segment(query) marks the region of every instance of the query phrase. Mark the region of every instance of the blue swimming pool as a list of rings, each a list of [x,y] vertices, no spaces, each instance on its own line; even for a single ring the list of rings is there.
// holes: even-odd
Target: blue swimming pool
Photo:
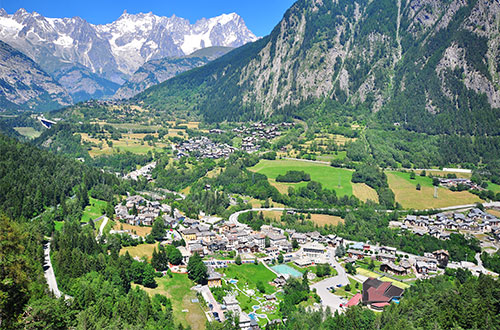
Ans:
[[[287,274],[293,277],[302,277],[302,273],[291,267],[286,265],[278,265],[271,267],[273,270],[280,274]]]

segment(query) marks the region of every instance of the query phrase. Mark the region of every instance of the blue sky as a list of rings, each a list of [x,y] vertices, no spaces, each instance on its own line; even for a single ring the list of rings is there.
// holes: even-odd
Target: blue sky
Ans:
[[[160,16],[171,16],[172,14],[189,19],[191,23],[203,17],[211,17],[226,13],[235,12],[242,16],[250,30],[258,36],[263,36],[269,34],[274,26],[278,23],[287,9],[293,4],[296,0],[122,0],[118,1],[102,0],[0,0],[0,7],[5,9],[10,14],[23,7],[30,12],[36,11],[47,17],[68,17],[79,16],[94,24],[104,24],[116,20],[126,9],[129,13],[150,12]]]

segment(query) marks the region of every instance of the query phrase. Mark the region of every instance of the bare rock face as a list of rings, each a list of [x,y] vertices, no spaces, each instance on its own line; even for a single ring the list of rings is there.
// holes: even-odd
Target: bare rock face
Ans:
[[[64,88],[27,56],[5,43],[0,41],[0,103],[4,108],[12,108],[38,110],[47,110],[71,104],[72,100]]]
[[[498,1],[428,0],[349,1],[345,0],[327,1],[299,0],[289,9],[270,35],[250,45],[245,46],[198,70],[167,81],[154,90],[137,96],[138,101],[167,107],[171,104],[191,110],[199,109],[206,118],[213,121],[271,115],[276,113],[300,116],[301,106],[327,99],[349,109],[366,109],[395,122],[405,122],[414,129],[425,130],[417,124],[425,116],[427,122],[435,122],[432,133],[441,133],[440,120],[434,120],[432,116],[442,118],[451,132],[455,132],[452,123],[462,116],[474,117],[469,130],[459,131],[465,133],[496,134],[499,129],[500,93],[500,5]],[[201,104],[179,104],[179,96],[189,94]],[[481,125],[489,117],[486,127]]]

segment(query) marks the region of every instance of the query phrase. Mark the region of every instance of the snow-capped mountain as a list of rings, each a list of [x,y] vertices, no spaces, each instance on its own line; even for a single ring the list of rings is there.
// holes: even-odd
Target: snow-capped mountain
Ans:
[[[72,72],[73,76],[87,77],[92,73],[116,83],[121,84],[148,60],[187,55],[199,49],[212,46],[237,47],[258,39],[246,26],[242,18],[234,13],[207,19],[201,19],[192,25],[188,20],[174,16],[170,17],[162,17],[149,13],[129,14],[125,12],[114,22],[104,25],[93,25],[79,17],[67,18],[47,18],[35,12],[30,13],[22,8],[10,15],[0,8],[0,39],[29,56],[46,71],[56,77],[60,77],[62,72]],[[96,86],[85,86],[86,90],[95,90]],[[72,84],[71,79],[65,79],[66,84]],[[79,74],[75,75],[75,70],[82,70]]]

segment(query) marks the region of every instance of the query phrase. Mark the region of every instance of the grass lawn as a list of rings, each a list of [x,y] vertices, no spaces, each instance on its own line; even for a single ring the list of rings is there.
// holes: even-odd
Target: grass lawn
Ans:
[[[388,277],[379,275],[379,274],[373,272],[366,269],[361,268],[357,268],[357,273],[364,276],[376,278],[382,281],[386,281],[391,282],[396,286],[401,288],[404,289],[408,288],[410,285],[407,284],[396,280],[394,280]]]
[[[253,167],[249,168],[249,170],[264,174],[271,179],[275,179],[279,175],[283,175],[292,170],[303,171],[311,175],[311,180],[319,182],[323,185],[324,188],[335,190],[338,196],[346,195],[350,196],[353,194],[351,181],[353,171],[339,168],[335,168],[328,165],[317,163],[292,160],[261,160],[258,164]],[[308,185],[306,182],[296,183],[277,183],[273,180],[271,184],[278,185],[277,189],[283,191],[284,187],[288,190],[288,186],[297,187]],[[339,179],[340,181],[340,188],[339,185]]]
[[[489,182],[488,181],[488,185],[487,189],[490,190],[494,191],[492,192],[499,193],[500,191],[500,185]]]
[[[176,274],[174,273],[172,278],[167,277],[157,278],[156,280],[158,287],[154,289],[140,287],[152,296],[155,294],[160,294],[164,295],[171,300],[172,304],[174,320],[176,324],[181,323],[184,327],[191,326],[192,329],[205,329],[206,320],[206,316],[199,303],[192,303],[191,300],[196,298],[196,292],[189,289],[196,284],[189,280],[186,274]],[[188,310],[188,312],[181,312],[184,310]]]
[[[137,257],[141,258],[145,256],[149,259],[152,257],[152,254],[155,247],[157,247],[157,244],[142,244],[135,246],[123,247],[120,251],[120,255],[125,254],[128,250],[129,254],[133,257]]]
[[[438,188],[438,198],[434,198],[434,188],[432,185],[432,179],[427,177],[422,177],[417,175],[415,180],[410,180],[410,173],[394,172],[386,172],[389,185],[395,194],[396,200],[398,202],[405,208],[422,209],[428,209],[445,207],[457,205],[471,204],[482,201],[478,197],[466,191],[460,192],[452,192],[451,190],[441,187]],[[416,191],[416,186],[419,182],[422,187],[420,191]]]
[[[378,279],[382,281],[392,282],[394,286],[396,286],[400,288],[405,289],[409,288],[410,286],[409,284],[405,283],[395,280],[392,279],[388,277],[385,276]]]
[[[14,129],[20,134],[31,139],[33,139],[39,137],[41,134],[42,133],[36,130],[32,127],[15,127]]]
[[[229,267],[216,270],[222,274],[223,272],[228,278],[237,279],[238,281],[238,287],[242,288],[247,282],[250,289],[256,289],[256,284],[260,281],[265,285],[267,295],[277,290],[267,282],[273,281],[277,276],[262,264],[257,265],[253,264],[244,264],[242,265],[229,265]]]
[[[107,204],[107,202],[89,197],[89,199],[90,205],[86,206],[82,217],[81,222],[87,222],[91,220],[94,220],[98,218],[103,215],[103,211],[104,211]]]
[[[152,227],[133,226],[133,225],[128,224],[124,223],[116,222],[113,229],[116,230],[121,230],[121,229],[125,230],[129,230],[133,233],[136,233],[138,236],[145,237],[151,233]]]
[[[378,195],[376,191],[375,190],[364,183],[352,183],[353,195],[365,202],[368,200],[371,200],[377,203],[379,202]]]

